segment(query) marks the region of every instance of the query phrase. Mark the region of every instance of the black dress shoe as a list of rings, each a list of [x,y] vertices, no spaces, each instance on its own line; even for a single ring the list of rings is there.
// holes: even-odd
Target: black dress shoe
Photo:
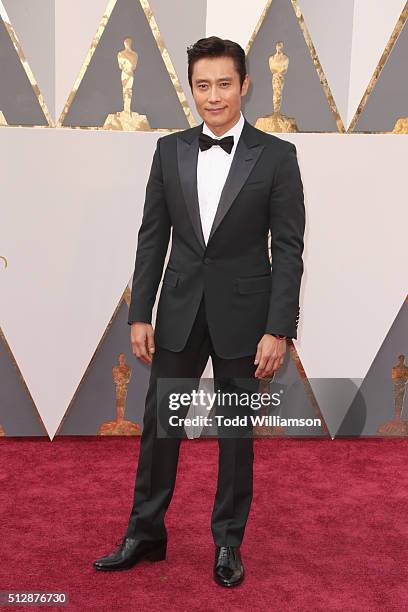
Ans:
[[[93,564],[94,568],[101,570],[119,570],[128,569],[143,559],[154,561],[164,560],[166,556],[167,539],[157,540],[141,540],[128,537],[124,537],[121,543],[116,542],[118,549],[112,553],[96,560]]]
[[[239,547],[229,546],[216,546],[214,566],[214,579],[219,585],[228,587],[232,586],[236,586],[242,582],[244,578],[244,570]]]

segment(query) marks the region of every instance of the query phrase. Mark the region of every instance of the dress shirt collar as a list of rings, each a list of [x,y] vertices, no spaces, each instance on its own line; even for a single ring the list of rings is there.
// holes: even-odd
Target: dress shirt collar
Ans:
[[[215,135],[207,125],[204,121],[203,126],[202,132],[212,137],[212,138],[219,139],[232,135],[234,136],[234,149],[237,144],[241,134],[244,124],[244,117],[241,110],[240,113],[240,117],[236,124],[229,129],[226,133],[221,136]]]

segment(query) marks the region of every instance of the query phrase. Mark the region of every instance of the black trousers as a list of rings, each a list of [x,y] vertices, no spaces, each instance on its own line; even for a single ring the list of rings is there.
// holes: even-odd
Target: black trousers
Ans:
[[[258,380],[254,378],[255,368],[253,355],[232,359],[224,359],[215,354],[206,319],[205,302],[203,297],[185,349],[177,353],[157,346],[152,360],[149,386],[146,399],[138,465],[136,473],[133,504],[126,533],[130,537],[153,540],[167,537],[164,517],[170,503],[175,486],[181,437],[157,437],[157,382],[159,378],[186,378],[199,380],[211,354],[214,376],[214,389],[218,388],[216,380],[231,377],[251,378],[258,385]],[[211,529],[215,544],[221,546],[239,546],[242,541],[253,495],[253,438],[249,437],[218,437],[219,454],[218,459],[218,481],[211,519]],[[189,411],[187,407],[183,416]]]

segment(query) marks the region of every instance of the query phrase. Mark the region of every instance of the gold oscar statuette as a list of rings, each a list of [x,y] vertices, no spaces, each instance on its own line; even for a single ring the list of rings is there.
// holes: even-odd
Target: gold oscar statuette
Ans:
[[[397,120],[393,129],[390,133],[399,134],[408,134],[408,117],[402,117]]]
[[[258,118],[255,124],[255,127],[266,132],[298,132],[298,128],[295,119],[281,114],[282,97],[285,78],[289,65],[289,59],[287,55],[283,53],[283,41],[276,42],[276,54],[269,56],[269,68],[272,74],[272,103],[273,113],[267,116]]]
[[[392,378],[394,386],[394,419],[381,425],[378,429],[378,433],[384,435],[404,436],[408,434],[408,422],[401,419],[406,386],[408,379],[408,366],[404,363],[405,357],[404,355],[399,355],[397,365],[392,368]]]
[[[140,435],[141,433],[139,425],[130,421],[124,420],[126,398],[128,386],[131,376],[131,367],[125,363],[126,355],[122,352],[119,356],[119,365],[112,366],[112,375],[116,390],[116,420],[103,423],[98,430],[98,435]]]
[[[116,112],[108,115],[103,126],[106,129],[122,131],[143,131],[151,130],[147,117],[131,110],[131,105],[133,93],[134,72],[136,68],[138,60],[138,53],[132,49],[132,39],[127,37],[124,41],[124,48],[117,53],[118,64],[121,71],[121,77],[123,97],[123,111]]]

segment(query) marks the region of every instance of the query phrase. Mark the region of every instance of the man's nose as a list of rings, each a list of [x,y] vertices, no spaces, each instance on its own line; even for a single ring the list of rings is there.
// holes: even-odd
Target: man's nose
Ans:
[[[213,87],[210,89],[209,100],[211,102],[216,102],[220,100],[220,98],[219,91],[217,87]]]

